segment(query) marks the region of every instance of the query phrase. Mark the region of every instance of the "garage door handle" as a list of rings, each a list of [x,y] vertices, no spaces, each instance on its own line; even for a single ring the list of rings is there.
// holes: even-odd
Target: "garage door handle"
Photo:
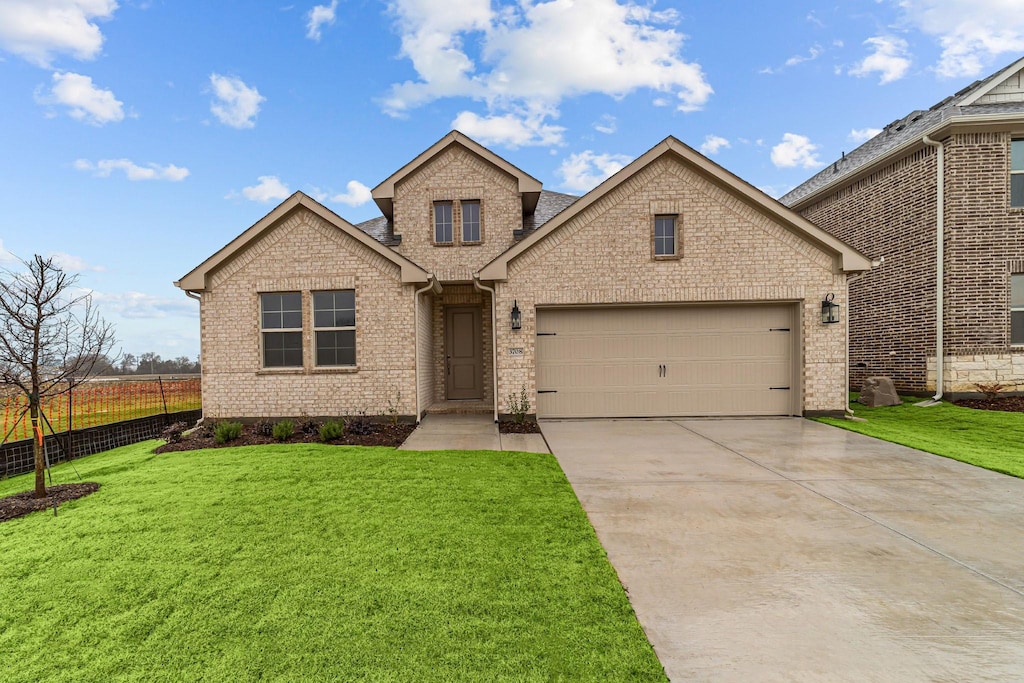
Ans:
[[[538,390],[537,393],[540,394],[546,394],[557,393],[557,390]]]
[[[770,390],[790,390],[790,387],[786,386],[784,387],[770,387]]]
[[[553,332],[549,333],[543,332],[538,332],[537,331],[536,336],[555,336],[558,334]]]
[[[787,332],[791,331],[790,328],[771,328],[768,330],[772,332],[777,331],[783,331]]]

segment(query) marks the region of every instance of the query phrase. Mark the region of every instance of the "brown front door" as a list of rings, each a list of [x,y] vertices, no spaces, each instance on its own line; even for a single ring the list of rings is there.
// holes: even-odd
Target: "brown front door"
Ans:
[[[446,399],[482,399],[482,337],[480,307],[449,307],[445,309],[446,337]]]

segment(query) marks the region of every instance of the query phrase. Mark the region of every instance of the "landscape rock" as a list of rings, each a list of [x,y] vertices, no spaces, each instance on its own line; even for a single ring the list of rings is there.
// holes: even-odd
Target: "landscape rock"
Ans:
[[[902,402],[895,389],[892,379],[887,377],[870,377],[865,380],[857,402],[869,407],[890,406],[901,405]]]

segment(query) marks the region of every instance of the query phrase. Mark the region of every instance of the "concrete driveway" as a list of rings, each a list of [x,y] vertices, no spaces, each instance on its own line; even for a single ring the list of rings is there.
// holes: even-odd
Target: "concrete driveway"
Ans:
[[[672,681],[1022,681],[1024,671],[1024,481],[805,420],[795,419],[747,420],[543,421],[543,433],[576,491],[628,593],[643,626]]]

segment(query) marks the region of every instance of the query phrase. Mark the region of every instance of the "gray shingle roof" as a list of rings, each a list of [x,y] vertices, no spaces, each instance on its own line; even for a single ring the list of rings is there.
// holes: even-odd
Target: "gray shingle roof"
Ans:
[[[534,213],[523,218],[523,226],[521,230],[516,230],[514,234],[517,241],[539,228],[575,202],[580,197],[561,193],[542,190]],[[384,215],[356,224],[357,228],[385,246],[397,246],[401,244],[401,237],[395,235],[393,225]]]
[[[1015,114],[1024,113],[1024,102],[1012,102],[993,104],[959,106],[958,104],[984,88],[992,85],[991,81],[1002,74],[1005,69],[1001,69],[984,79],[977,81],[926,110],[916,110],[886,126],[883,131],[852,151],[827,166],[821,171],[782,197],[779,201],[788,206],[792,206],[837,180],[844,178],[886,156],[903,145],[913,140],[920,140],[927,131],[953,117],[964,117],[995,114]]]

